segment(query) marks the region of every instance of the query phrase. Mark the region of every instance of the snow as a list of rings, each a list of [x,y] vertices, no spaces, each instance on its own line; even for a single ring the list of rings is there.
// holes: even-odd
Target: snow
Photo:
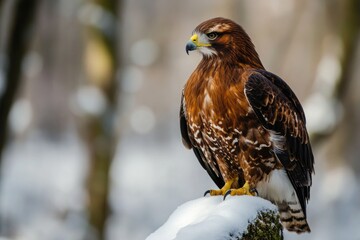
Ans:
[[[242,233],[246,230],[249,223],[255,219],[259,211],[264,210],[272,210],[277,211],[277,208],[273,204],[266,200],[258,197],[245,196],[227,197],[225,201],[221,195],[216,197],[204,197],[184,203],[175,210],[166,222],[157,230],[145,239],[148,240],[186,240],[205,239],[209,240],[214,239],[227,239],[230,233],[236,233],[233,235],[238,235]]]
[[[5,236],[12,236],[8,239],[26,240],[41,239],[84,239],[87,223],[84,214],[84,204],[86,200],[86,195],[83,188],[86,175],[87,162],[85,153],[77,137],[71,134],[64,135],[61,139],[50,141],[38,132],[32,132],[25,141],[14,141],[5,149],[2,168],[2,181],[0,187],[0,227],[2,231],[0,235],[0,240],[5,240]]]

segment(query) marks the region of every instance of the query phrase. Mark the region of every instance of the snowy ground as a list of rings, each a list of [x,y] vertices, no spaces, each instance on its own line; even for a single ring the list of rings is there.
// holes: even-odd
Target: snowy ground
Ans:
[[[34,134],[24,141],[20,141],[12,144],[6,150],[4,156],[1,177],[2,179],[0,191],[0,231],[13,239],[22,239],[26,240],[39,239],[81,239],[86,224],[83,213],[84,209],[83,203],[86,199],[83,188],[83,182],[85,174],[86,159],[78,141],[72,136],[68,136],[60,141],[53,142],[44,140],[43,136]]]
[[[190,201],[178,207],[163,226],[149,236],[146,240],[190,240],[205,239],[209,240],[228,239],[231,232],[235,236],[241,236],[246,230],[249,224],[253,222],[259,211],[271,210],[276,211],[276,207],[268,201],[261,198],[245,196],[239,197],[228,197],[224,202],[222,196],[216,197],[204,197]]]
[[[86,199],[83,188],[87,164],[85,154],[78,140],[72,135],[56,142],[47,141],[40,136],[33,136],[11,145],[5,153],[0,192],[0,200],[1,232],[16,240],[49,239],[60,239],[75,240],[83,238],[86,225],[83,212]],[[109,221],[108,235],[110,240],[121,239],[143,240],[163,224],[177,207],[187,201],[201,197],[205,190],[216,187],[196,160],[191,151],[185,150],[177,136],[154,141],[154,136],[142,137],[130,138],[120,144],[112,170],[112,189],[111,202],[114,211]],[[346,166],[325,174],[322,170],[324,165],[321,154],[317,153],[316,173],[312,190],[312,196],[308,206],[308,218],[313,233],[300,235],[285,233],[286,239],[322,239],[335,240],[339,239],[352,240],[360,239],[360,201],[360,192],[352,170]]]

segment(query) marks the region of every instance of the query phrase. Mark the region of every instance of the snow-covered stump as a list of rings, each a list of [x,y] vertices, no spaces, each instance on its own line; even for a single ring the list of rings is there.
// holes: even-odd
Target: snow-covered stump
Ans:
[[[277,207],[268,201],[258,197],[245,196],[227,197],[224,202],[222,196],[216,197],[205,197],[187,202],[180,206],[174,211],[165,224],[149,236],[146,240],[198,240],[202,239],[207,240],[244,240],[283,239],[282,226],[280,222]]]

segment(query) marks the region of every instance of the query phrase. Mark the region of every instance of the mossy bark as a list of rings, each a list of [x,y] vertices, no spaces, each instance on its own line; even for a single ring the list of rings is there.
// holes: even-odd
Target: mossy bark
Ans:
[[[255,220],[249,223],[247,230],[243,233],[237,233],[239,234],[234,233],[230,234],[229,240],[265,240],[263,239],[270,240],[283,240],[283,228],[281,224],[278,212],[270,210],[259,211]]]

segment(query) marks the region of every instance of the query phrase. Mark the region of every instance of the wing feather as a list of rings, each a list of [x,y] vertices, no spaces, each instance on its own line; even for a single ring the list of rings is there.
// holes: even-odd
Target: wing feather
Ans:
[[[201,165],[207,172],[218,187],[220,188],[224,186],[224,181],[220,174],[220,170],[217,164],[214,164],[210,165],[204,155],[200,148],[197,147],[193,144],[189,135],[188,126],[188,122],[186,118],[185,109],[184,99],[184,95],[183,92],[181,97],[180,114],[180,125],[182,140],[183,143],[186,148],[190,149],[192,148],[197,158]],[[215,159],[211,159],[211,161],[215,161]]]
[[[188,130],[187,121],[185,116],[184,107],[183,100],[184,102],[184,94],[182,93],[181,97],[180,114],[179,112],[180,120],[180,129],[181,131],[182,141],[184,145],[187,149],[191,149],[192,148],[192,144],[188,134]]]
[[[306,215],[306,206],[305,202],[309,200],[310,196],[310,187],[312,183],[312,174],[314,170],[313,164],[314,160],[308,134],[305,126],[306,121],[303,109],[299,101],[294,93],[286,83],[282,79],[275,75],[264,70],[258,70],[249,77],[245,87],[245,93],[250,105],[263,126],[276,136],[285,140],[285,144],[279,144],[280,147],[275,147],[274,152],[279,160],[282,164],[287,172],[289,178],[296,192],[305,215]]]

